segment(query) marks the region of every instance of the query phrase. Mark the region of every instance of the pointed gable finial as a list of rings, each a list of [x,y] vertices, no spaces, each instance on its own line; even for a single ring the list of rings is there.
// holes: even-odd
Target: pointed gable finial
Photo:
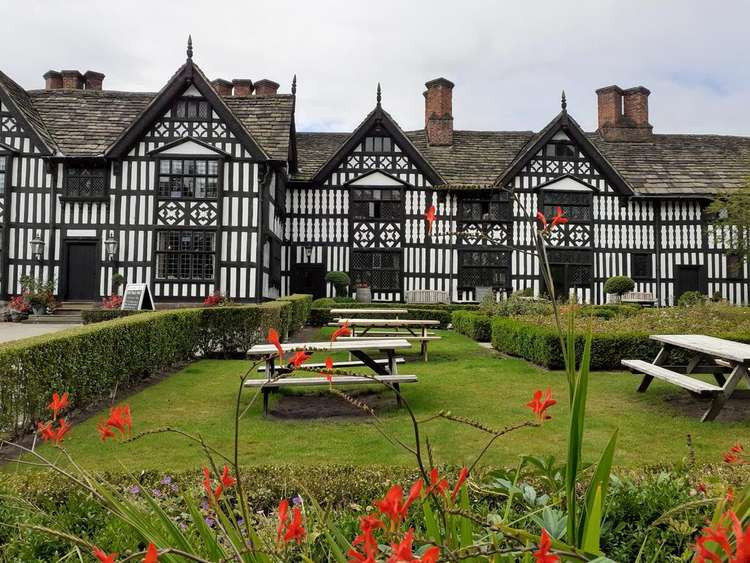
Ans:
[[[561,99],[561,107],[563,112],[566,112],[567,104],[566,97],[564,89],[562,92]]]
[[[296,95],[297,85],[297,79],[296,74],[294,74],[292,83],[291,90],[292,95]]]
[[[186,51],[188,60],[191,60],[193,56],[193,50],[192,39],[191,35],[189,35],[187,43],[187,49]]]
[[[380,106],[382,97],[381,86],[379,82],[378,82],[377,86],[376,99],[377,105]]]

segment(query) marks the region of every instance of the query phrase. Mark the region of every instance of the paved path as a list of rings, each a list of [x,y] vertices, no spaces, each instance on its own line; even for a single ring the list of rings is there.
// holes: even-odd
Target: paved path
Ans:
[[[33,324],[5,322],[0,322],[0,342],[6,342],[59,331],[75,327],[81,325],[65,324]]]

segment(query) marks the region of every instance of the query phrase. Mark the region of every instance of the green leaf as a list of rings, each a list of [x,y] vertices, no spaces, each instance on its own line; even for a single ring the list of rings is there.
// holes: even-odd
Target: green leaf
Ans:
[[[601,531],[601,522],[603,515],[603,502],[606,497],[615,449],[618,432],[617,429],[613,434],[599,461],[586,494],[585,511],[582,517],[581,528],[583,529],[581,547],[587,551],[600,552],[599,543]]]

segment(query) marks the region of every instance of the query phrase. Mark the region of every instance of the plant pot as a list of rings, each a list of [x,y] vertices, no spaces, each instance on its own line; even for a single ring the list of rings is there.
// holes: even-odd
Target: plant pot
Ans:
[[[34,316],[35,315],[45,315],[46,313],[46,306],[42,305],[43,306],[33,306],[32,308]]]
[[[356,287],[356,301],[364,303],[372,303],[372,293],[370,287]]]

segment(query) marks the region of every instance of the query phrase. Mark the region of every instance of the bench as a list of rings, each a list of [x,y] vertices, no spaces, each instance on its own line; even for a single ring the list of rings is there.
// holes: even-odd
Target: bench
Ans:
[[[409,290],[405,292],[406,294],[406,304],[428,304],[439,303],[450,304],[450,296],[448,292],[435,290]]]
[[[395,338],[408,341],[416,341],[420,343],[420,354],[426,363],[428,360],[428,355],[427,346],[429,341],[440,340],[442,336],[430,336],[406,335],[406,333],[399,333]],[[339,338],[339,341],[367,341],[371,339],[382,339],[383,336],[366,336],[351,336]]]
[[[656,300],[653,293],[647,292],[627,292],[621,296],[619,302],[625,304],[633,304],[648,305],[652,306],[656,304]]]
[[[254,379],[246,380],[245,387],[254,388],[260,388],[263,394],[263,406],[264,416],[268,416],[268,408],[269,396],[272,391],[284,387],[299,387],[329,385],[352,385],[375,384],[390,384],[396,391],[397,406],[401,406],[400,394],[400,384],[418,382],[417,375],[378,375],[370,377],[356,376],[334,376],[330,384],[326,377],[282,377],[274,380],[262,379]]]
[[[333,367],[335,368],[343,368],[365,366],[364,362],[360,360],[353,360],[349,361],[334,362]],[[322,369],[326,368],[325,363],[305,363],[302,367],[316,369]],[[378,359],[372,360],[377,364],[387,366],[389,361],[386,357],[382,359]],[[395,363],[400,364],[406,363],[403,357],[394,358]],[[265,366],[261,366],[257,368],[257,372],[265,372],[268,368]],[[283,369],[283,367],[275,369]]]
[[[641,360],[627,360],[622,360],[622,365],[626,366],[632,371],[638,373],[642,373],[650,377],[662,380],[673,384],[699,395],[705,395],[712,396],[722,392],[723,388],[673,371],[658,365]],[[645,381],[641,385],[638,390],[643,393],[646,390],[644,386]]]

